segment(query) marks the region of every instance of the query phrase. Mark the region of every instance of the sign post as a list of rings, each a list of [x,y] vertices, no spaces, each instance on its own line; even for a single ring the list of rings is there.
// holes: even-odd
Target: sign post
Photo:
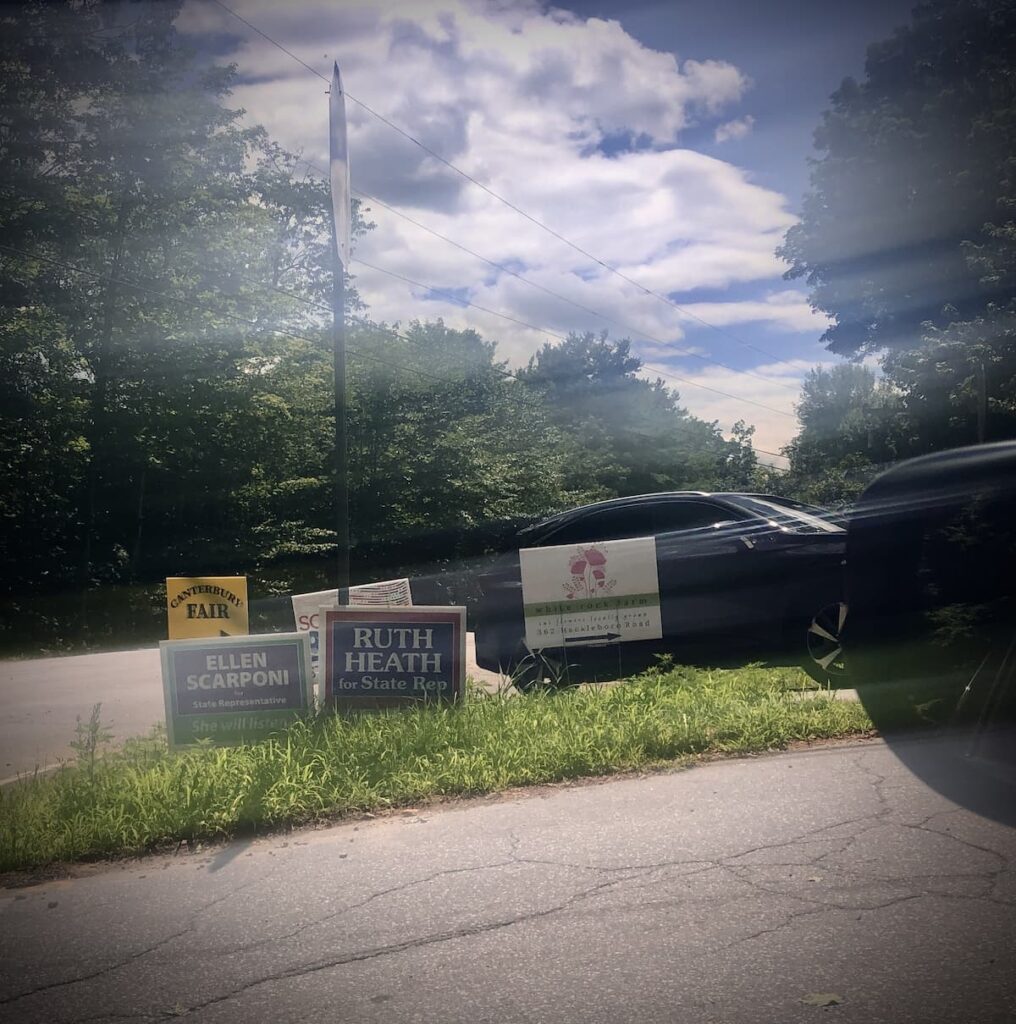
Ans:
[[[307,634],[296,633],[162,641],[160,645],[167,730],[170,748],[186,746],[206,738],[225,744],[255,741],[280,730],[313,708],[313,680],[310,657],[310,643]]]
[[[247,586],[247,577],[172,577],[166,579],[167,597],[168,637],[172,639],[243,635],[249,633]]]
[[[466,611],[464,607],[420,606],[408,608],[344,607],[321,607],[319,614],[321,641],[320,679],[322,700],[341,708],[381,708],[427,701],[451,702],[464,698]]]

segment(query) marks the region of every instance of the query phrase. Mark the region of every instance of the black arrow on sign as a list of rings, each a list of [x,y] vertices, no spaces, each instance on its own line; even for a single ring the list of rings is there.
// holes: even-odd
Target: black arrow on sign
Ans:
[[[602,635],[588,636],[564,637],[564,644],[586,642],[599,641],[609,642],[613,640],[622,638],[620,633],[607,633]]]

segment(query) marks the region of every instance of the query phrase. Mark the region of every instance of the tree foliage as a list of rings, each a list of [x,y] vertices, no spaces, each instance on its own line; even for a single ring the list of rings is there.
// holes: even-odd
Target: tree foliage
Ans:
[[[791,228],[780,253],[791,263],[790,277],[806,277],[814,306],[834,318],[824,337],[832,351],[848,357],[864,351],[911,346],[920,341],[928,323],[942,328],[1012,299],[1012,240],[1016,127],[1016,82],[1012,74],[1012,55],[1016,50],[1016,4],[1011,0],[936,0],[916,7],[912,24],[868,49],[865,81],[844,80],[814,136],[820,157],[813,162],[811,186],[800,223]]]
[[[562,438],[533,391],[508,378],[506,367],[495,359],[496,346],[472,330],[453,330],[440,321],[429,323],[414,322],[397,333],[383,326],[358,331],[352,341],[353,420],[350,425],[354,523],[358,537],[375,543],[389,534],[404,536],[451,528],[467,529],[488,520],[539,515],[560,507],[570,499],[563,484]]]
[[[73,571],[82,585],[146,574],[150,564],[189,560],[198,548],[211,565],[233,564],[250,522],[230,514],[253,477],[268,475],[278,453],[269,439],[288,412],[276,397],[263,395],[264,369],[289,351],[280,331],[303,331],[313,322],[300,298],[313,301],[327,284],[327,192],[321,182],[296,176],[294,160],[226,104],[234,70],[208,65],[187,50],[172,25],[180,5],[85,4],[32,4],[3,15],[4,123],[0,138],[0,225],[3,231],[3,357],[11,370],[2,379],[4,504],[11,583],[47,572],[65,580]],[[53,506],[42,520],[25,513],[33,505]]]
[[[818,151],[800,223],[790,229],[780,253],[791,263],[788,276],[806,278],[813,305],[833,319],[823,338],[832,352],[854,359],[871,352],[881,359],[880,383],[846,369],[837,377],[818,375],[806,386],[801,408],[802,433],[788,449],[801,487],[818,472],[842,476],[845,494],[862,467],[952,446],[1016,437],[1016,78],[1012,71],[1016,42],[1016,4],[1011,0],[932,0],[915,8],[911,24],[869,48],[864,81],[844,80],[814,137]],[[841,425],[832,431],[815,414]]]
[[[800,433],[783,449],[791,461],[791,472],[781,485],[801,499],[819,505],[836,505],[857,495],[878,468],[896,459],[902,444],[898,436],[900,407],[899,396],[867,366],[843,362],[829,369],[817,368],[809,372],[803,384],[797,412],[801,427]]]
[[[756,469],[749,433],[743,432],[731,441],[725,440],[717,426],[693,417],[679,403],[679,395],[660,379],[650,380],[640,376],[642,361],[632,354],[629,340],[575,333],[558,345],[545,344],[518,376],[520,381],[542,394],[550,417],[575,449],[569,460],[565,486],[576,493],[584,488],[593,496],[602,497],[689,488],[716,489],[744,487]]]

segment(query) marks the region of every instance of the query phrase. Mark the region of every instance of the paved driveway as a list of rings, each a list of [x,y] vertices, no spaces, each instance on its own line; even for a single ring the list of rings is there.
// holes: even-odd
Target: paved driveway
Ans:
[[[504,798],[409,809],[395,816],[83,870],[82,875],[0,892],[0,1017],[20,1024],[137,1023],[183,1019],[198,1024],[393,1024],[975,1024],[1010,1024],[1016,1017],[1016,833],[958,808],[921,784],[880,741],[723,762],[669,774],[515,793]]]

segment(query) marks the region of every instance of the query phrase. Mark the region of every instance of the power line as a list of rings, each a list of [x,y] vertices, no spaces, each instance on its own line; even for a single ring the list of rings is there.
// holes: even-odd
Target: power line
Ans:
[[[417,287],[440,294],[447,294],[453,302],[505,319],[532,330],[565,340],[564,336],[505,314],[460,299],[449,292],[411,279],[401,274],[378,267],[355,256],[352,261]],[[773,413],[793,419],[794,415],[761,402],[735,395],[681,376],[647,363],[642,362],[644,368],[660,375],[719,395],[738,402],[749,404]]]
[[[286,54],[324,82],[330,82],[327,78],[292,52],[235,11],[219,0],[212,0],[216,4],[256,33]]]
[[[790,461],[789,457],[781,453],[777,453],[762,449],[754,445],[751,445],[753,451],[764,454]],[[770,467],[782,471],[787,471],[780,467],[774,467]]]
[[[441,233],[415,219],[408,214],[389,205],[383,201],[358,188],[353,188],[354,193],[358,196],[380,206],[431,235],[435,238],[447,243],[485,263],[509,274],[528,287],[537,289],[554,298],[573,306],[623,330],[642,337],[659,345],[668,345],[679,355],[701,360],[710,366],[719,367],[732,373],[754,378],[756,380],[796,393],[798,389],[789,384],[785,384],[770,377],[765,377],[750,370],[740,370],[716,359],[712,359],[708,356],[684,348],[680,348],[671,342],[653,336],[621,322],[611,316],[585,305],[527,278],[510,267],[482,255]],[[306,166],[328,178],[326,171],[311,161],[305,160]],[[556,334],[543,328],[536,329],[555,338],[563,338],[561,334]],[[483,306],[473,306],[482,310]],[[505,315],[496,312],[494,315]],[[493,310],[483,310],[489,313]],[[439,289],[430,289],[435,292]],[[457,298],[453,301],[459,302]]]
[[[611,273],[640,290],[644,294],[655,298],[666,303],[684,315],[742,345],[779,362],[782,358],[754,344],[747,342],[721,327],[711,323],[664,295],[646,287],[610,264],[592,254],[452,163],[408,132],[344,89],[344,95],[371,115],[408,140],[432,157],[474,185],[524,218]],[[272,37],[238,14],[220,0],[211,0],[216,4],[327,84],[327,78]]]
[[[669,299],[647,288],[610,265],[596,257],[492,190],[444,158],[397,125],[345,90],[345,95],[372,115],[481,189],[519,214],[582,254],[643,292],[666,302],[683,314],[725,335],[742,344],[778,361],[780,357],[741,340],[734,335],[707,321]],[[645,368],[668,378],[793,419],[794,415],[757,401],[741,397],[689,379],[643,362]],[[328,79],[269,35],[235,12],[220,0],[212,1],[326,83]],[[613,319],[598,313],[527,279],[518,274],[475,253],[435,232],[430,232],[476,257],[498,267],[525,282],[605,320],[616,323]],[[453,296],[453,301],[479,310],[562,340],[562,335],[472,303],[462,302]],[[682,354],[702,359],[706,362],[739,373],[791,390],[796,390],[789,386],[746,370],[740,370],[690,352],[678,350]],[[443,290],[411,281],[393,272],[374,267],[362,260],[357,260],[365,266],[435,292]],[[322,173],[323,171],[308,161],[308,165]],[[389,209],[393,208],[371,197],[375,201]],[[431,230],[413,221],[425,230]],[[660,339],[650,339],[662,344]]]
[[[393,277],[411,285],[432,291],[449,295],[451,301],[470,307],[500,318],[514,322],[529,329],[555,337],[562,341],[567,340],[565,336],[526,322],[497,311],[461,300],[445,290],[432,287],[399,274],[356,259],[355,261],[376,271]],[[642,367],[662,376],[703,389],[740,402],[745,402],[775,413],[793,418],[790,414],[750,399],[746,399],[687,379],[658,367],[643,362]],[[332,307],[276,285],[267,285],[270,290],[305,304],[331,314]],[[4,247],[20,253],[28,258],[38,258],[58,265],[62,265],[83,274],[89,273],[81,268],[77,268],[69,264],[60,264],[47,257],[35,256],[9,246]],[[166,295],[166,291],[158,291],[128,282],[120,282],[155,294]],[[219,273],[218,269],[195,263],[195,268],[209,273]],[[392,334],[414,344],[414,340],[405,335],[386,327]],[[509,373],[504,373],[504,377],[523,383],[517,377]],[[428,376],[432,379],[452,383],[445,378],[437,378],[420,371],[424,376]],[[361,320],[361,325],[376,326],[365,320]],[[787,458],[774,453],[757,449],[767,454]],[[251,326],[256,326],[254,322],[243,320],[241,321]],[[99,223],[93,218],[85,217],[95,224]],[[305,337],[301,335],[291,335],[295,337]]]
[[[331,312],[331,307],[276,285],[269,286],[272,290],[308,305],[326,312]],[[415,339],[401,333],[388,325],[381,326],[363,318],[358,318],[353,321],[362,326],[384,331],[411,344],[416,344]],[[358,262],[380,272],[397,278],[414,286],[424,288],[433,291],[441,291],[393,272],[366,263],[358,258],[354,258],[354,262]],[[516,320],[516,322],[528,328],[565,340],[564,336],[547,331],[543,328]],[[769,451],[751,446],[758,452],[780,458],[790,459],[783,454]],[[510,379],[520,383],[526,383],[508,371],[500,371],[505,379]],[[654,372],[667,376],[667,372],[643,362],[641,366]],[[475,307],[493,315],[510,319],[514,319],[498,312],[481,307]],[[716,392],[726,397],[730,397],[738,401],[752,401],[722,392]],[[767,406],[761,406],[771,411],[778,412],[782,415],[791,415]],[[700,387],[708,387],[690,381],[683,381]],[[452,301],[461,301],[452,296]],[[677,376],[677,380],[685,380]]]
[[[697,359],[708,364],[717,366],[737,374],[748,376],[763,382],[796,392],[795,387],[751,371],[734,367],[696,352],[678,347],[669,342],[619,321],[608,315],[591,308],[530,279],[506,266],[479,253],[435,230],[370,194],[354,188],[354,192],[360,197],[380,206],[424,231],[477,259],[517,279],[527,286],[534,288],[606,322],[611,323],[625,331],[645,338],[657,344],[670,346],[677,355]],[[322,169],[308,161],[307,165],[323,174]]]
[[[475,309],[516,324],[530,330],[556,338],[563,341],[567,340],[567,336],[537,325],[532,324],[512,316],[469,301],[458,298],[451,290],[425,284],[394,271],[379,267],[358,257],[353,257],[351,261],[385,275],[431,292],[447,296],[455,304]]]

